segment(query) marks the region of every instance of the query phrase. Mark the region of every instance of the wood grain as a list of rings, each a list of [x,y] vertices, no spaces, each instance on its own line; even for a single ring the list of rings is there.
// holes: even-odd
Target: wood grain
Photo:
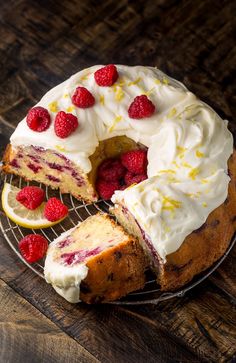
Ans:
[[[71,363],[81,362],[82,363],[98,363],[99,361],[84,349],[71,338],[60,330],[57,326],[48,319],[23,298],[18,295],[15,291],[8,286],[0,279],[0,322],[1,326],[0,335],[0,361],[3,362],[27,363],[38,362],[46,362],[50,363],[61,362],[68,362],[68,358]]]
[[[139,0],[133,1],[123,0],[117,1],[107,0],[100,2],[92,0],[79,1],[73,0],[58,1],[52,0],[0,0],[0,153],[2,152],[13,129],[31,106],[35,104],[46,91],[80,69],[99,63],[120,63],[132,65],[139,64],[156,66],[181,81],[201,98],[211,105],[220,115],[230,121],[230,129],[236,132],[236,98],[235,69],[236,59],[235,36],[236,26],[235,22],[236,2],[232,0],[217,2],[210,0],[193,1],[189,0]],[[61,361],[64,344],[70,346],[70,362],[78,354],[78,361],[83,361],[89,353],[102,362],[142,362],[236,362],[236,247],[217,271],[204,283],[181,299],[176,299],[154,306],[131,307],[71,305],[55,294],[49,286],[21,263],[7,245],[4,239],[0,237],[1,250],[0,259],[0,276],[9,287],[0,284],[1,307],[6,304],[1,331],[8,340],[0,340],[6,355],[8,346],[12,355],[3,357],[8,362],[23,362],[26,356],[21,356],[17,361],[16,348],[18,339],[23,352],[25,348],[32,362],[33,353],[43,361]],[[18,313],[23,316],[27,312],[33,319],[25,318],[22,324],[18,323]],[[17,305],[17,314],[10,315],[10,307]],[[37,327],[41,321],[44,334],[37,334]],[[29,338],[30,344],[26,346],[23,336]],[[52,330],[52,339],[44,339],[43,335],[50,336]],[[95,358],[89,355],[88,362]]]

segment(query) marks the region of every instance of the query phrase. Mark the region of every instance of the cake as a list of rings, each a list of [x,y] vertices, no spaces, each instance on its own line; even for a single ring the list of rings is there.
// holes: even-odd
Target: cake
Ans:
[[[105,69],[101,66],[94,66],[79,72],[47,93],[36,106],[48,113],[46,120],[49,124],[45,130],[37,132],[29,127],[29,115],[19,123],[11,138],[4,157],[4,171],[46,184],[53,188],[59,188],[62,193],[70,193],[76,198],[92,202],[98,199],[95,181],[98,167],[106,158],[119,156],[126,151],[142,148],[147,148],[147,179],[128,188],[116,191],[112,197],[114,206],[111,210],[127,231],[138,238],[145,257],[149,259],[151,267],[157,275],[157,280],[163,290],[176,289],[192,279],[195,275],[208,267],[224,253],[228,246],[235,230],[235,169],[233,149],[233,137],[227,127],[227,121],[220,118],[211,107],[200,100],[181,83],[169,77],[155,68],[139,66],[131,67],[119,65],[105,67],[112,82],[104,84],[104,75],[97,81],[96,74]],[[66,117],[71,129],[68,136],[62,126],[59,130],[56,123]],[[83,90],[84,96],[78,99],[78,93]]]
[[[87,303],[92,303],[105,302],[118,299],[132,291],[137,290],[144,287],[145,281],[145,270],[147,266],[147,261],[139,243],[135,238],[127,234],[122,227],[117,225],[108,215],[99,213],[98,215],[91,216],[77,226],[63,234],[50,244],[45,263],[44,273],[47,282],[51,284],[58,293],[71,303],[75,303],[81,300]]]

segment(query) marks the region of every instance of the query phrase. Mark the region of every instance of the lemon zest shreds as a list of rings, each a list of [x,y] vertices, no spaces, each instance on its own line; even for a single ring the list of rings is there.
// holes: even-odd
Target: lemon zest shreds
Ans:
[[[56,101],[52,101],[54,102],[49,103],[48,107],[50,111],[54,113],[58,112],[58,102]]]

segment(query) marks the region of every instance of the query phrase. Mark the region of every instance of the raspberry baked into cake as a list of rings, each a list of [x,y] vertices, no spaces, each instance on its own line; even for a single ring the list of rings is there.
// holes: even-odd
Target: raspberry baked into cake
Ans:
[[[157,276],[157,280],[163,290],[176,289],[192,279],[196,274],[207,268],[225,252],[235,231],[236,200],[235,193],[235,152],[233,152],[233,137],[227,127],[227,121],[221,119],[210,107],[200,100],[181,83],[169,77],[155,68],[139,66],[131,67],[121,65],[93,66],[79,72],[47,93],[19,124],[12,136],[4,157],[4,171],[43,183],[53,188],[59,188],[62,193],[70,193],[76,198],[91,202],[96,201],[99,195],[106,199],[112,198],[114,205],[111,211],[126,230],[138,240],[143,252],[143,271],[146,267],[146,258]],[[47,280],[58,287],[64,284],[58,285],[46,274]],[[48,272],[51,259],[47,259],[46,270]],[[116,298],[125,294],[123,290],[114,297]],[[137,257],[137,267],[141,262]],[[65,267],[70,270],[68,263]]]

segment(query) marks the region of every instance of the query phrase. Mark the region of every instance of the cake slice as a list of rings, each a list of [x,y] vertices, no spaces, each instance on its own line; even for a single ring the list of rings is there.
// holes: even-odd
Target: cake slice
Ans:
[[[94,303],[112,301],[118,299],[132,291],[143,288],[145,281],[145,270],[147,265],[147,261],[139,242],[132,236],[125,232],[123,228],[119,226],[106,214],[99,214],[90,217],[72,229],[64,233],[58,238],[50,244],[45,263],[44,273],[47,282],[51,284],[58,293],[71,303],[75,303],[81,300],[87,303]]]

